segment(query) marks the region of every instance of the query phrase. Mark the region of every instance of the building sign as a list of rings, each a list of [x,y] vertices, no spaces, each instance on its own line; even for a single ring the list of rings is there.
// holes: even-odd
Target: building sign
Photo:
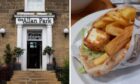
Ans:
[[[21,24],[53,24],[53,18],[47,17],[43,18],[45,17],[19,17],[17,18],[16,19],[16,23]]]

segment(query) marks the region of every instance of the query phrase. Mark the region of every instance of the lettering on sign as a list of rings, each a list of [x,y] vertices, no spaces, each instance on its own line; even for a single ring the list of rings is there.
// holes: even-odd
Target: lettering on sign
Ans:
[[[43,17],[38,18],[26,17],[18,17],[20,18],[16,18],[17,23],[28,24],[53,24],[53,18],[41,18]]]

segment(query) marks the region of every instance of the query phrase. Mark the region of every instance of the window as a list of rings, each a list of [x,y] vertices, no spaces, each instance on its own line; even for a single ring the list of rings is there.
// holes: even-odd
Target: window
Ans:
[[[37,42],[30,42],[30,48],[37,48]]]
[[[24,11],[37,11],[35,12],[41,11],[45,11],[45,0],[25,0],[25,4],[24,7],[25,5],[24,9],[25,7]]]
[[[28,41],[41,41],[42,39],[42,34],[41,33],[43,32],[39,31],[28,31],[28,33],[27,37]]]

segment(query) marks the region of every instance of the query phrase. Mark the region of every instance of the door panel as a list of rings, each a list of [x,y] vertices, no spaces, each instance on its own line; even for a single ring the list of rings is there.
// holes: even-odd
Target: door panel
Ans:
[[[42,61],[42,41],[27,41],[27,68],[41,68],[41,67],[42,63],[41,65]]]

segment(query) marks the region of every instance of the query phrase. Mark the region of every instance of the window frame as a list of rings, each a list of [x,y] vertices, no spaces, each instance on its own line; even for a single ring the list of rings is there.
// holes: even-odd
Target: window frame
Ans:
[[[31,12],[44,12],[45,10],[45,0],[39,0],[43,2],[42,3],[43,7],[41,9],[37,9],[37,11],[35,7],[35,9],[31,10],[28,5],[28,0],[24,0],[24,11]]]

